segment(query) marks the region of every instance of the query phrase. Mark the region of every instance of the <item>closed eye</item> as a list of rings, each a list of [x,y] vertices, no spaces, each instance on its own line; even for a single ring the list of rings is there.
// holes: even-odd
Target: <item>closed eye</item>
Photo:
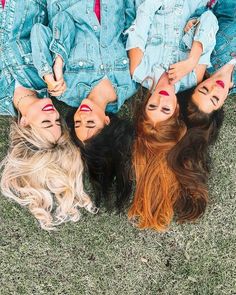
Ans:
[[[207,94],[209,90],[208,89],[208,88],[204,86],[198,90],[199,92],[205,95]]]
[[[160,110],[165,114],[170,114],[170,112],[171,112],[169,108],[165,107],[164,107]]]
[[[219,101],[219,98],[215,96],[214,96],[210,99],[212,103],[214,106],[218,106],[217,105]]]
[[[49,120],[43,120],[41,123],[43,124],[43,128],[49,128],[53,127],[53,125],[51,121]],[[61,126],[61,122],[60,119],[56,119],[55,121],[57,126]]]
[[[147,106],[149,107],[147,109],[152,111],[153,110],[157,109],[158,106],[156,105],[151,104]]]
[[[60,119],[56,119],[56,121],[55,121],[57,126],[61,126],[61,122]]]
[[[87,121],[85,126],[86,128],[90,128],[91,129],[96,127],[96,125],[94,121],[93,120],[89,121],[91,120]],[[78,120],[74,122],[75,126],[74,128],[77,128],[81,127],[81,122],[82,121]]]

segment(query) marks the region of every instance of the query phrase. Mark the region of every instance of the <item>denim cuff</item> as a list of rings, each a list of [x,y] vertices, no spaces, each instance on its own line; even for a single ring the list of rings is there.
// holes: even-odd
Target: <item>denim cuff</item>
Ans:
[[[200,22],[199,27],[198,27],[194,36],[194,41],[198,41],[202,44],[203,50],[202,54],[204,54],[210,51],[212,52],[216,43],[216,34],[219,28],[217,19],[214,14],[210,11],[206,11],[208,12],[204,12],[200,18]]]
[[[65,65],[68,61],[68,55],[64,47],[64,46],[54,39],[53,39],[51,43],[50,44],[50,49],[56,56],[59,55],[60,55],[63,60],[63,61]]]
[[[39,76],[41,77],[44,82],[44,78],[43,77],[47,74],[51,74],[53,73],[52,68],[49,64],[45,63],[41,65],[39,70],[38,71]]]
[[[143,52],[145,51],[145,47],[146,43],[144,39],[136,33],[134,27],[136,25],[132,25],[129,29],[127,42],[126,45],[126,49],[127,51],[134,48],[140,48],[142,51]]]

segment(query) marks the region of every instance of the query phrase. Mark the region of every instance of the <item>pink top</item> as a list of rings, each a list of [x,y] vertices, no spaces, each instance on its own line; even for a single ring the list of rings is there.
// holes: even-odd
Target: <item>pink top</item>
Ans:
[[[4,9],[5,3],[5,1],[7,0],[1,0],[1,2]]]
[[[95,0],[94,11],[100,23],[101,14],[100,16],[100,0]]]
[[[209,0],[207,4],[208,7],[211,8],[213,8],[211,7],[215,4],[216,0]]]

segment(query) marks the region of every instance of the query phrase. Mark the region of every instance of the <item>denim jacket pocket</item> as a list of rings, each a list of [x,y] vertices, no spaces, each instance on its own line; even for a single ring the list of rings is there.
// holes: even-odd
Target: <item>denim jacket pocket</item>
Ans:
[[[79,99],[83,99],[87,97],[91,91],[92,88],[88,84],[80,82],[80,83],[77,84],[77,91]]]
[[[114,68],[115,70],[124,71],[128,69],[129,69],[129,59],[126,57],[121,57],[123,58],[116,59],[114,63]]]
[[[29,64],[33,64],[32,56],[32,52],[31,47],[30,40],[22,39],[16,41],[17,45],[18,48],[21,56],[23,60],[26,65]]]
[[[69,60],[67,67],[68,71],[76,71],[74,72],[83,71],[93,71],[95,68],[94,62],[91,60],[84,59],[80,59],[78,60],[74,60],[70,62]]]
[[[152,46],[157,46],[163,43],[163,36],[159,34],[153,34],[155,35],[150,35],[147,40],[147,45]]]

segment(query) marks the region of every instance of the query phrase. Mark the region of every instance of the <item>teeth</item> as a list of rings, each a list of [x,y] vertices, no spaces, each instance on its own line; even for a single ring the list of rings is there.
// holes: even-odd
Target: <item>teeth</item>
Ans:
[[[43,107],[45,108],[42,110],[46,111],[50,111],[55,109],[51,106],[47,106],[49,107]]]
[[[84,111],[82,110],[89,111],[90,111],[90,108],[84,106],[79,109],[81,110]]]

